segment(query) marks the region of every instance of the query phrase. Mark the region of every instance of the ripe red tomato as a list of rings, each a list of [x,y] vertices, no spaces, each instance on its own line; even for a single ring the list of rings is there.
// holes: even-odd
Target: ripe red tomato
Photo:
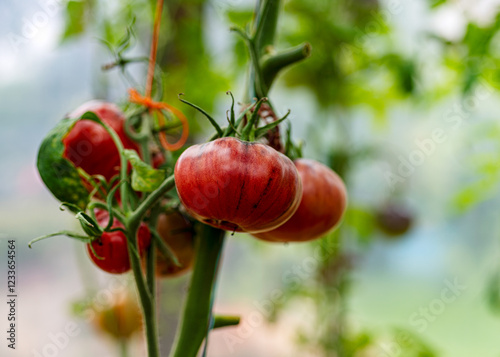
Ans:
[[[130,270],[130,263],[127,243],[127,239],[124,233],[119,230],[114,232],[104,232],[98,239],[87,245],[87,250],[90,257],[95,264],[104,271],[114,274],[120,274]],[[148,227],[142,222],[138,231],[138,238],[139,254],[142,255],[150,245],[151,236]],[[107,212],[103,210],[98,210],[96,216],[98,223],[102,226],[106,226],[108,222],[109,216]],[[123,225],[115,218],[111,228],[123,228]],[[98,256],[105,259],[100,259],[93,254],[90,244]]]
[[[385,206],[380,209],[376,212],[376,222],[379,229],[383,231],[387,236],[392,237],[396,237],[400,236],[404,234],[411,228],[413,221],[413,216],[411,212],[404,206],[392,203]]]
[[[79,120],[63,140],[65,148],[63,156],[72,162],[76,167],[80,167],[90,175],[103,175],[108,181],[115,175],[119,174],[120,168],[120,159],[118,151],[111,137],[101,125],[89,120]],[[121,110],[115,104],[99,101],[91,101],[84,104],[68,115],[71,118],[78,118],[86,112],[91,111],[95,113],[100,119],[116,131],[126,149],[131,149],[139,151],[137,144],[127,137],[124,127],[125,117]]]
[[[345,210],[347,201],[347,194],[345,186],[342,180],[336,173],[326,166],[313,160],[305,159],[297,159],[295,164],[302,180],[303,190],[302,198],[299,207],[293,216],[285,223],[276,229],[266,232],[255,234],[254,236],[262,240],[278,242],[292,242],[309,241],[321,237],[336,226],[339,222]]]
[[[182,202],[190,214],[197,219],[209,225],[231,231],[261,232],[275,228],[287,221],[293,214],[299,205],[302,189],[301,180],[295,167],[290,159],[268,146],[263,144],[246,142],[235,138],[227,137],[203,144],[191,146],[179,157],[174,170],[177,191]]]
[[[156,272],[159,277],[172,277],[180,275],[190,270],[194,259],[194,244],[192,227],[190,222],[179,212],[174,212],[167,214],[162,214],[158,217],[157,230],[159,234],[176,255],[181,265],[180,267],[175,265],[160,253],[157,253]]]

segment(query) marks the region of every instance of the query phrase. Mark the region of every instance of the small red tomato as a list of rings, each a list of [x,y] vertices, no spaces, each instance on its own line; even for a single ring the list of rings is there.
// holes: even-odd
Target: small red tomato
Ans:
[[[117,149],[111,137],[101,125],[89,120],[79,120],[63,140],[65,148],[64,153],[64,157],[72,162],[76,167],[80,167],[90,175],[103,175],[108,181],[115,175],[119,174],[120,168],[120,157]],[[114,104],[100,101],[91,101],[84,104],[68,115],[71,118],[77,118],[89,111],[94,112],[100,119],[111,127],[118,135],[126,149],[132,149],[140,152],[137,144],[127,137],[124,126],[125,117],[121,110]]]
[[[181,265],[180,267],[175,265],[160,253],[157,254],[156,269],[157,275],[161,277],[172,277],[177,276],[189,271],[193,262],[195,253],[192,227],[190,222],[179,212],[175,212],[167,214],[162,214],[158,217],[157,230],[161,237],[177,257]]]
[[[380,230],[384,232],[387,236],[392,237],[396,237],[400,236],[404,234],[411,228],[413,221],[413,216],[411,212],[405,207],[401,205],[395,204],[388,204],[376,212],[376,223]]]
[[[114,274],[120,274],[130,270],[130,263],[127,243],[127,239],[124,233],[120,231],[105,232],[91,243],[87,244],[87,250],[93,262],[104,271]],[[142,255],[150,245],[151,236],[148,227],[142,222],[138,231],[138,238],[139,254]],[[109,216],[107,212],[99,209],[96,213],[96,219],[101,226],[106,226],[108,222]],[[111,228],[123,228],[123,225],[115,218]],[[95,256],[90,247],[90,244],[96,253],[101,259]]]
[[[347,199],[347,194],[345,186],[342,180],[336,173],[326,166],[316,161],[307,159],[297,159],[295,164],[302,180],[303,190],[302,198],[299,206],[296,212],[286,223],[271,231],[255,234],[255,237],[268,241],[283,242],[294,242],[309,241],[320,237],[324,235],[338,224],[341,219],[346,207]]]
[[[299,205],[302,189],[301,180],[293,163],[289,158],[266,145],[242,141],[238,139],[228,137],[188,148],[178,159],[174,172],[177,190],[179,197],[189,213],[195,218],[209,225],[231,231],[261,232],[275,228],[287,221],[293,214]]]

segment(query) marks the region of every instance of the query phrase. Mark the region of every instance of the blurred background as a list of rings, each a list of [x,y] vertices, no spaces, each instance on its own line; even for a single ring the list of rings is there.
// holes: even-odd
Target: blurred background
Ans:
[[[308,42],[313,46],[311,58],[284,72],[269,95],[281,116],[290,108],[293,138],[304,141],[304,155],[329,165],[345,179],[349,194],[349,209],[340,228],[320,241],[308,244],[270,245],[240,233],[228,238],[217,293],[216,312],[242,315],[241,326],[214,331],[209,338],[208,356],[385,356],[420,356],[487,357],[500,356],[500,265],[499,258],[500,210],[500,123],[497,116],[500,111],[500,1],[496,0],[285,0],[279,25],[278,48]],[[1,356],[120,356],[117,342],[99,329],[89,306],[109,306],[111,292],[133,286],[126,276],[118,278],[99,272],[87,259],[83,244],[59,237],[28,248],[28,241],[41,235],[78,226],[73,216],[58,209],[59,204],[44,187],[35,168],[38,146],[45,135],[64,115],[87,100],[97,98],[124,104],[128,87],[144,85],[146,66],[140,62],[127,65],[125,76],[118,65],[104,72],[101,67],[116,60],[106,44],[115,49],[130,27],[134,32],[126,58],[148,56],[154,2],[143,0],[22,1],[0,1],[0,262],[0,292],[6,296],[6,239],[17,240],[18,294],[18,344],[15,352],[0,345]],[[248,56],[241,40],[228,30],[233,23],[242,26],[251,22],[254,0],[168,0],[162,24],[158,62],[164,72],[165,101],[181,108],[190,119],[192,143],[206,140],[212,133],[207,121],[176,99],[178,93],[213,113],[223,124],[230,101],[224,92],[231,90],[237,99],[243,97]],[[162,281],[159,290],[161,343],[166,349],[171,343],[189,276]],[[139,333],[131,337],[132,356],[144,350]],[[0,304],[0,327],[7,328],[7,305]],[[61,337],[69,324],[76,329],[75,336]]]

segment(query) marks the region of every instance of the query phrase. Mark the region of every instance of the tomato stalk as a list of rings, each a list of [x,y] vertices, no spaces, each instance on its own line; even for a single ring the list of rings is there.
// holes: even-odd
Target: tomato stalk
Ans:
[[[214,289],[217,277],[225,236],[225,231],[221,230],[205,225],[201,225],[200,233],[196,241],[196,256],[189,291],[185,304],[181,321],[177,333],[173,349],[170,354],[170,357],[196,357],[198,351],[212,324],[212,302],[214,298]]]

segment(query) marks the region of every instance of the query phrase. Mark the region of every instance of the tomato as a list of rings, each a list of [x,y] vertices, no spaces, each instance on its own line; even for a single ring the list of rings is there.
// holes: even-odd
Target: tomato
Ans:
[[[292,242],[309,241],[321,237],[334,228],[340,221],[346,208],[347,198],[347,194],[345,186],[342,180],[336,173],[326,166],[316,161],[307,159],[297,159],[295,164],[302,180],[303,190],[302,196],[299,207],[293,216],[285,223],[276,229],[253,235],[258,238],[266,241],[287,242]]]
[[[139,306],[136,297],[132,295],[132,293],[127,291],[114,294],[111,302],[102,307],[98,305],[94,307],[96,313],[96,317],[94,320],[95,325],[99,330],[104,332],[117,339],[129,339],[135,332],[140,330],[142,326],[142,318]]]
[[[161,237],[177,257],[181,265],[180,267],[175,265],[160,253],[157,253],[156,272],[159,277],[171,277],[180,275],[190,270],[194,259],[194,244],[192,227],[190,222],[179,212],[174,212],[167,214],[162,214],[158,217],[157,230]]]
[[[380,230],[384,232],[387,236],[394,237],[400,236],[404,234],[411,228],[413,219],[411,212],[401,205],[391,203],[383,207],[376,212],[376,223]]]
[[[203,144],[191,146],[179,157],[174,170],[177,191],[181,201],[192,216],[202,222],[215,227],[231,231],[261,232],[275,228],[287,221],[293,214],[299,205],[302,189],[301,180],[295,167],[290,159],[268,146],[259,143],[242,141],[236,138],[228,137]]]
[[[102,270],[114,274],[120,274],[130,270],[130,261],[128,252],[127,239],[124,233],[120,231],[105,232],[91,243],[87,244],[87,251],[92,261]],[[148,227],[142,222],[138,231],[138,238],[139,254],[142,255],[150,245],[151,236]],[[98,210],[96,214],[96,218],[100,226],[106,226],[108,222],[109,216],[107,212],[103,210]],[[112,228],[123,228],[123,224],[116,219],[113,220]],[[90,244],[96,253],[101,259],[95,256],[90,247]]]
[[[120,172],[120,157],[117,149],[111,137],[101,125],[89,120],[79,120],[70,131],[63,139],[63,143],[65,147],[64,153],[64,157],[69,160],[77,167],[81,168],[90,175],[103,175],[108,181]],[[68,115],[71,118],[77,118],[89,111],[94,112],[100,119],[111,127],[117,133],[123,144],[124,148],[139,151],[137,144],[127,137],[124,126],[125,120],[125,116],[117,106],[111,103],[99,101],[91,101],[84,104]]]

